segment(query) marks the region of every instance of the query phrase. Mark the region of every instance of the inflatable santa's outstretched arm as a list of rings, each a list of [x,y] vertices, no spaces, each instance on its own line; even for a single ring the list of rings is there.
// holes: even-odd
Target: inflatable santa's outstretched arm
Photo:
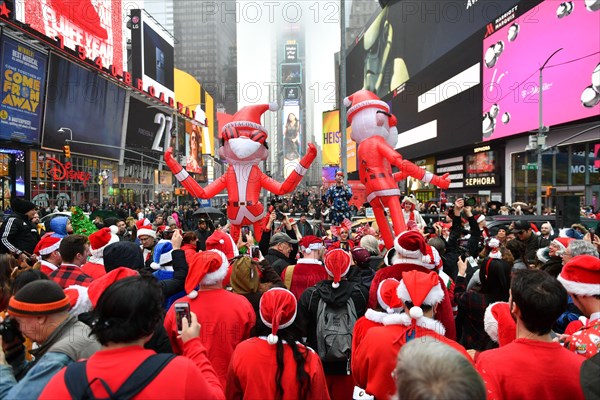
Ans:
[[[263,174],[261,183],[264,188],[276,195],[281,195],[289,193],[295,189],[300,182],[317,155],[317,150],[315,144],[309,143],[307,152],[305,155],[296,166],[293,172],[287,177],[283,183],[280,183],[273,179]]]
[[[426,169],[420,167],[409,161],[402,158],[402,156],[389,146],[379,146],[383,156],[388,159],[389,162],[397,167],[400,171],[393,174],[394,179],[397,181],[405,179],[409,176],[434,185],[443,189],[448,189],[450,182],[448,178],[449,174],[447,173],[442,176],[441,177],[425,170]]]
[[[202,188],[172,156],[172,149],[170,146],[164,155],[164,159],[167,165],[178,181],[188,190],[190,194],[198,198],[206,199],[211,198],[222,191],[226,188],[226,180],[220,178],[209,184],[206,188]]]

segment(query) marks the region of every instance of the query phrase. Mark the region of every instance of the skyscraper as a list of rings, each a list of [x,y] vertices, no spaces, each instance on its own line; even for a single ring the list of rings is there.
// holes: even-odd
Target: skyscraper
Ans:
[[[214,98],[218,109],[224,109],[229,113],[237,112],[237,66],[235,61],[236,49],[236,0],[223,0],[219,2],[191,0],[177,0],[173,9],[173,19],[174,35],[178,41],[175,46],[175,66],[193,75]]]

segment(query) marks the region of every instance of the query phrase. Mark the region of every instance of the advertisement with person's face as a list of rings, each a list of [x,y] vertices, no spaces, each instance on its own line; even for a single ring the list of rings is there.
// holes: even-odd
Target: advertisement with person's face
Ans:
[[[97,74],[75,64],[59,56],[51,54],[49,63],[48,84],[42,142],[42,148],[62,151],[66,138],[85,143],[71,142],[71,154],[82,154],[94,157],[119,160],[120,152],[126,90],[102,78]],[[93,144],[101,144],[113,147],[93,146]]]
[[[482,130],[484,140],[494,140],[515,134],[534,130],[539,127],[539,68],[552,56],[542,71],[542,87],[543,125],[550,126],[600,115],[600,59],[598,54],[600,44],[600,11],[587,8],[584,1],[559,2],[552,0],[546,0],[502,27],[483,41],[483,112],[484,116]]]
[[[186,121],[185,125],[186,147],[186,171],[190,173],[202,173],[203,169],[202,150],[202,126]]]
[[[27,24],[33,29],[54,40],[59,37],[63,46],[74,51],[80,46],[87,59],[94,60],[100,56],[103,67],[115,66],[120,75],[122,71],[123,60],[122,35],[122,0],[87,0],[69,1],[47,0],[16,0],[17,10],[24,10],[16,13],[20,22]]]

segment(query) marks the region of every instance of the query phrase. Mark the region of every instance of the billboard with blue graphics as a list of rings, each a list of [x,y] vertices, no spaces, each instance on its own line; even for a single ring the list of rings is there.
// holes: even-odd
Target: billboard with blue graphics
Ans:
[[[41,124],[41,101],[44,97],[45,80],[47,59],[45,55],[9,37],[3,36],[0,57],[1,57],[0,66],[2,87],[0,107],[0,139],[11,140],[28,143],[38,143]]]

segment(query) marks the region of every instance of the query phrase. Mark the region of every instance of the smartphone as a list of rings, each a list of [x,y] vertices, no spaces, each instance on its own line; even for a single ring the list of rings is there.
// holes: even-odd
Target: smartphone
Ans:
[[[241,231],[243,235],[248,235],[249,233],[249,227],[247,226],[243,226]]]
[[[176,319],[177,329],[178,333],[181,333],[183,328],[182,321],[183,317],[186,317],[188,322],[188,327],[191,322],[191,316],[189,303],[179,302],[174,304]]]
[[[251,257],[255,259],[261,258],[260,257],[260,251],[259,246],[251,246]]]

